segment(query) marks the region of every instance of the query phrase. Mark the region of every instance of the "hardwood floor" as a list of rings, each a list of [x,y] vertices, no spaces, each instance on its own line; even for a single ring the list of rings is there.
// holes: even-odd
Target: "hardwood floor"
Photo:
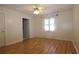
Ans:
[[[18,43],[8,46],[0,48],[0,53],[13,54],[76,54],[76,53],[75,49],[71,41],[67,41],[52,39],[38,38],[31,38],[33,39],[28,39],[23,41],[23,42]]]

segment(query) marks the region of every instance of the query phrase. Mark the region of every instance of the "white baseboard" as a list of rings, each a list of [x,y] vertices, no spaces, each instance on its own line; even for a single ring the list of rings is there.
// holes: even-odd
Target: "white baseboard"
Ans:
[[[79,52],[74,42],[72,40],[72,42],[77,53],[78,55],[79,53]]]
[[[14,44],[20,42],[24,41],[22,40],[17,40],[19,41],[9,42],[11,43],[6,43],[6,46]]]

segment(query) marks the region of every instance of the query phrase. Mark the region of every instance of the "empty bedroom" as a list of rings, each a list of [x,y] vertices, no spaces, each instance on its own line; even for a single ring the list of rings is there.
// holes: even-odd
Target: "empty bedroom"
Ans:
[[[0,4],[0,54],[78,54],[79,52],[79,25],[78,27],[79,23],[79,6],[78,4],[74,5],[76,4]]]

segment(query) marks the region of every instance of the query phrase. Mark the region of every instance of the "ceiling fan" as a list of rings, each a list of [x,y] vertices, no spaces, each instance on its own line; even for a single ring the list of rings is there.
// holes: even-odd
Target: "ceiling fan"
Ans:
[[[44,7],[37,6],[39,5],[34,5],[33,8],[34,12],[33,10],[33,14],[37,15],[41,13],[43,8]]]

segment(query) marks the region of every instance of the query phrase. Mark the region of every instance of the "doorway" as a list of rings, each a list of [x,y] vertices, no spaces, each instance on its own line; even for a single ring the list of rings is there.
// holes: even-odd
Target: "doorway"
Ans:
[[[29,38],[29,19],[25,18],[22,18],[23,24],[23,39],[25,39]]]

